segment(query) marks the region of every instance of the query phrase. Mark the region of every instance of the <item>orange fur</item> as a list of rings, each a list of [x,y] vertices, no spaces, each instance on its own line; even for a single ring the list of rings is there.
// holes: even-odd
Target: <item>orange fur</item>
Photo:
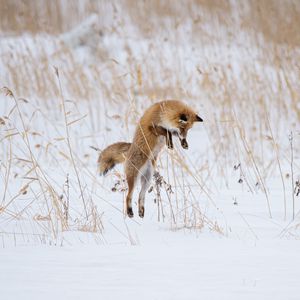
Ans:
[[[104,175],[110,170],[117,164],[119,163],[123,163],[125,161],[127,153],[131,145],[131,143],[119,142],[111,145],[104,149],[100,154],[98,159],[99,171],[101,175]]]
[[[140,217],[144,217],[144,204],[145,192],[149,186],[158,155],[166,143],[165,138],[168,140],[170,132],[178,136],[183,147],[187,148],[186,138],[188,130],[192,127],[195,122],[203,120],[194,112],[194,110],[182,102],[175,100],[168,100],[156,103],[147,109],[138,123],[132,143],[117,143],[109,146],[100,154],[98,162],[100,167],[100,172],[104,174],[116,164],[125,161],[125,170],[128,187],[128,193],[126,199],[126,208],[128,217],[133,217],[131,201],[135,184],[138,177],[141,179],[142,187],[139,197],[139,213]]]

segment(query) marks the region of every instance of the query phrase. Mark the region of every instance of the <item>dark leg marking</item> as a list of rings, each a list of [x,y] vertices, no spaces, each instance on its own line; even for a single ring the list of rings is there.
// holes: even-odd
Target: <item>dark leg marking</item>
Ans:
[[[128,216],[128,217],[132,218],[134,215],[132,209],[132,196],[134,188],[135,178],[134,174],[133,176],[127,176],[128,192],[126,199],[126,212]]]

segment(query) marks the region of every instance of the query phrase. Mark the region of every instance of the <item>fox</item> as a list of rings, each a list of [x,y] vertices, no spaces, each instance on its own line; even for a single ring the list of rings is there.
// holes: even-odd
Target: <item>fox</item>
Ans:
[[[151,184],[151,179],[154,173],[158,156],[162,150],[166,145],[169,149],[173,149],[173,141],[172,136],[178,137],[182,147],[188,150],[187,133],[192,128],[195,122],[203,122],[203,120],[193,109],[183,102],[178,100],[165,100],[156,103],[149,107],[144,113],[137,124],[132,143],[124,142],[118,142],[108,146],[100,154],[98,160],[98,166],[100,175],[106,175],[116,164],[125,163],[125,172],[128,189],[126,197],[125,209],[128,217],[130,218],[134,217],[132,206],[132,197],[136,183],[140,178],[141,188],[138,198],[138,211],[139,217],[143,218],[145,213],[145,194]]]

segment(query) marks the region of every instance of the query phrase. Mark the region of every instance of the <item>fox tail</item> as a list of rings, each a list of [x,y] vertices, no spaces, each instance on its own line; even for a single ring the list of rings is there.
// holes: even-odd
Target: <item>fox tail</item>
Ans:
[[[122,142],[118,142],[111,145],[104,149],[100,154],[98,160],[98,164],[100,175],[105,175],[109,171],[114,168],[115,165],[124,162],[126,158],[127,153],[131,145],[131,143]]]

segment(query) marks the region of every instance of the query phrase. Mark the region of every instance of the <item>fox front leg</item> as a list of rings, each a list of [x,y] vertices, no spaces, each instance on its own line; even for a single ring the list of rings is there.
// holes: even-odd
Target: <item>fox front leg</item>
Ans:
[[[177,132],[172,133],[177,136],[179,139],[180,143],[182,147],[182,148],[187,149],[188,149],[188,143],[186,139],[186,137],[181,137],[181,135]]]
[[[165,137],[166,139],[166,144],[169,149],[173,149],[174,148],[173,146],[172,133],[166,129],[161,126],[160,126],[153,125],[149,127],[150,131],[153,133],[157,136],[159,136],[160,135]]]
[[[173,143],[172,134],[171,132],[167,130],[166,142],[168,149],[172,149],[171,150],[174,148]]]

